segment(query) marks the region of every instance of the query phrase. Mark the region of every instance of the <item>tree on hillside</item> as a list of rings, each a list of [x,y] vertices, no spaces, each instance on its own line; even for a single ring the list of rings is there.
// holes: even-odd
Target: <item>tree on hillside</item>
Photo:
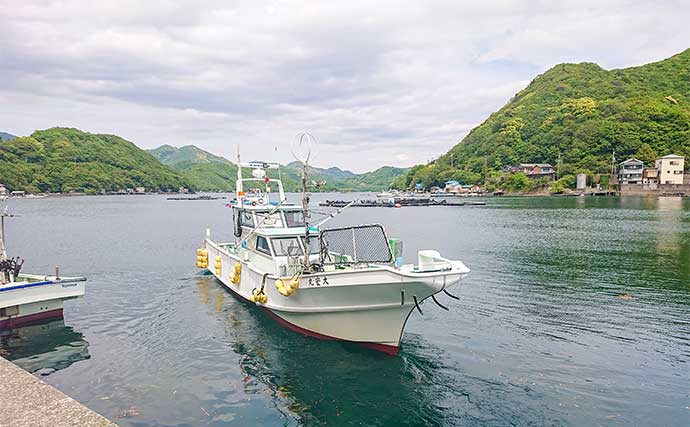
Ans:
[[[652,148],[649,144],[643,143],[636,153],[634,157],[643,162],[646,166],[650,166],[654,164],[658,156],[656,152]]]

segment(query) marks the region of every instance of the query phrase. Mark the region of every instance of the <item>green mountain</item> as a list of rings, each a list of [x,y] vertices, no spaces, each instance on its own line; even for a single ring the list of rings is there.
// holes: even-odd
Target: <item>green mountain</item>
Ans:
[[[410,169],[385,166],[375,170],[358,175],[343,182],[344,189],[352,191],[381,191],[390,189],[393,182],[399,177],[403,175]]]
[[[112,191],[128,188],[144,187],[149,190],[176,190],[181,186],[189,185],[186,179],[170,167],[162,164],[149,154],[132,143],[114,135],[93,134],[70,128],[52,128],[35,132],[30,136],[16,138],[0,143],[0,182],[12,190],[25,190],[31,192],[66,192],[73,190],[95,193],[103,190]]]
[[[212,162],[229,163],[231,162],[223,157],[216,156],[193,145],[188,145],[178,148],[168,145],[162,145],[160,147],[147,151],[162,163],[173,166],[182,163],[210,163]]]
[[[0,142],[10,140],[16,138],[16,136],[5,132],[0,132]]]
[[[690,49],[665,60],[641,66],[607,71],[592,63],[560,64],[537,77],[498,111],[492,114],[447,153],[428,165],[416,166],[394,183],[397,188],[408,188],[419,182],[428,187],[452,179],[465,183],[485,183],[488,189],[503,188],[525,190],[528,185],[522,177],[499,172],[502,167],[519,163],[550,163],[556,167],[560,155],[560,186],[573,186],[575,173],[585,172],[594,181],[607,185],[613,151],[618,161],[635,156],[651,166],[655,157],[673,153],[690,157]]]
[[[348,170],[343,170],[337,167],[331,167],[327,169],[309,166],[308,170],[308,174],[316,180],[326,180],[341,181],[356,177],[356,174]],[[301,162],[294,161],[287,164],[285,167],[301,171],[302,167]]]
[[[236,165],[225,158],[211,154],[195,146],[191,145],[178,148],[166,145],[148,151],[161,162],[171,166],[186,178],[192,187],[204,191],[209,191],[213,190],[227,192],[234,190],[237,173]],[[310,167],[308,171],[310,182],[324,183],[315,191],[381,191],[390,187],[394,179],[404,173],[405,169],[386,167],[360,175],[336,167],[326,168]],[[274,178],[280,177],[283,182],[285,191],[301,191],[301,166],[297,161],[284,166],[280,166],[279,170],[273,169],[268,170],[269,177]]]

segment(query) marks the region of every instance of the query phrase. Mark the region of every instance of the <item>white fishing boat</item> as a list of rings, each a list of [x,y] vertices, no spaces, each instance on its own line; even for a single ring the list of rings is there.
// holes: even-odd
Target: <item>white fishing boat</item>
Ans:
[[[352,341],[391,354],[398,352],[408,317],[416,309],[422,312],[420,305],[429,297],[444,308],[434,295],[441,293],[457,298],[446,291],[471,271],[460,261],[446,259],[434,250],[418,251],[418,265],[402,264],[402,243],[396,239],[389,239],[382,224],[369,224],[327,229],[323,227],[326,222],[345,208],[332,213],[320,222],[310,226],[309,195],[306,191],[306,160],[302,180],[305,189],[302,206],[288,203],[280,180],[267,177],[266,171],[277,166],[261,162],[241,163],[238,154],[237,199],[229,205],[232,209],[235,241],[229,242],[214,242],[209,229],[201,247],[197,252],[197,268],[208,269],[226,287],[236,295],[259,306],[287,328],[322,339]],[[242,177],[242,167],[252,168],[252,178]],[[245,186],[257,184],[266,188],[244,192]],[[277,200],[271,200],[269,194],[277,189]]]
[[[0,329],[12,328],[31,323],[48,319],[63,318],[63,300],[84,296],[86,279],[82,277],[60,277],[57,267],[53,275],[40,275],[20,273],[24,261],[18,257],[9,258],[6,251],[5,240],[5,219],[12,216],[5,209],[0,215]]]

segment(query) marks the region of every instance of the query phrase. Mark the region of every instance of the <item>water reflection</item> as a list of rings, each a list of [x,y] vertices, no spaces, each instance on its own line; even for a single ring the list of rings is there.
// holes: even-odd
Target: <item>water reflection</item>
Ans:
[[[63,319],[26,326],[19,328],[0,332],[0,350],[3,356],[29,372],[44,375],[48,375],[56,371],[67,368],[76,362],[89,359],[88,343],[81,334],[65,324]]]
[[[199,300],[214,312],[224,311],[226,342],[239,357],[239,366],[242,373],[241,386],[246,394],[269,395],[272,403],[287,424],[314,425],[445,425],[448,414],[442,410],[441,400],[450,381],[446,380],[438,350],[418,336],[407,337],[403,353],[396,357],[386,356],[352,344],[316,340],[285,330],[257,308],[240,302],[211,278],[199,278],[197,284]],[[224,390],[217,390],[218,397],[223,398]],[[214,297],[214,287],[220,291]]]
[[[657,251],[659,255],[674,255],[680,252],[683,236],[680,229],[683,213],[683,201],[681,197],[660,197],[657,202],[657,206],[656,219],[657,217],[656,229]]]

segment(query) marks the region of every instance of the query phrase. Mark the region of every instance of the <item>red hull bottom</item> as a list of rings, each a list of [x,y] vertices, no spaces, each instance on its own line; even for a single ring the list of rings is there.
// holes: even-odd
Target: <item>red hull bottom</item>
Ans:
[[[0,329],[9,329],[18,327],[32,323],[50,319],[59,319],[63,318],[63,309],[61,308],[32,314],[24,316],[16,317],[12,317],[4,320],[0,320]]]
[[[307,336],[325,340],[336,341],[351,342],[392,356],[397,354],[399,350],[399,346],[394,346],[378,343],[354,341],[345,340],[325,335],[302,328],[282,318],[265,307],[262,307],[266,313],[267,313],[278,322],[278,323],[286,328]]]

